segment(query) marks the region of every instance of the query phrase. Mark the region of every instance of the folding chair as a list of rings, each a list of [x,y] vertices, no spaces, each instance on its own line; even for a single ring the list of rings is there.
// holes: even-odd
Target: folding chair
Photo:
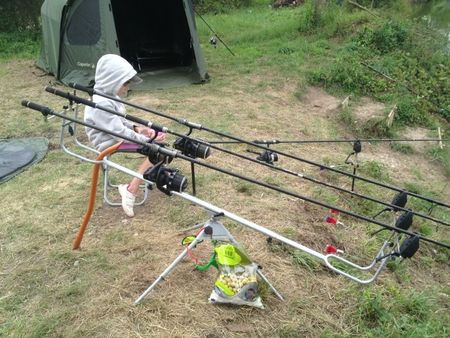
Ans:
[[[114,195],[118,196],[117,195],[118,189],[118,184],[112,183],[111,178],[111,168],[105,163],[103,163],[103,198],[105,203],[111,206],[121,206],[121,202],[114,202]],[[135,154],[136,152],[135,148],[120,147],[115,151],[106,156],[105,159],[111,161],[114,154],[118,154],[122,153],[127,154]],[[144,204],[148,197],[148,188],[146,184],[142,184],[139,189],[143,190],[143,196],[139,200],[135,201],[135,205],[138,206]]]

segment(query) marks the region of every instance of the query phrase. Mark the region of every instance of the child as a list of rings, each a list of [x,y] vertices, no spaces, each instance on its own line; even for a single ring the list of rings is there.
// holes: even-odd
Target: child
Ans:
[[[111,54],[103,55],[98,61],[95,76],[95,84],[94,89],[98,92],[119,98],[125,96],[128,92],[130,83],[136,84],[142,82],[133,68],[125,59],[120,56]],[[155,136],[155,131],[147,127],[136,126],[124,118],[110,113],[100,109],[96,109],[86,106],[84,117],[85,122],[116,133],[128,138],[141,142],[147,142]],[[119,185],[118,189],[122,199],[122,206],[126,215],[130,217],[134,216],[134,206],[135,198],[142,180],[134,177],[129,184]],[[122,140],[116,137],[92,128],[86,128],[86,132],[89,140],[97,150],[101,151]],[[93,95],[93,101],[103,107],[124,113],[126,108],[122,103],[97,95]],[[138,168],[137,172],[141,174],[145,173],[152,165],[147,157],[142,164]],[[159,133],[155,140],[157,142],[163,142],[165,138],[165,134]]]

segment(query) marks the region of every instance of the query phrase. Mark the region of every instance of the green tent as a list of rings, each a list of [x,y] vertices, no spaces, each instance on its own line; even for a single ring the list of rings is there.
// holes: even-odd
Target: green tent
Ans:
[[[118,54],[129,61],[146,83],[151,82],[164,86],[164,82],[180,82],[201,83],[209,78],[197,35],[192,0],[166,0],[162,1],[150,0],[45,0],[41,8],[42,28],[42,47],[37,66],[49,73],[65,84],[75,82],[84,85],[91,85],[94,78],[96,61],[104,54]]]

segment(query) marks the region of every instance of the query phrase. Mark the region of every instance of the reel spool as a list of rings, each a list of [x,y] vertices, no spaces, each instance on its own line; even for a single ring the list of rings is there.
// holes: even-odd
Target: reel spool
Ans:
[[[176,139],[173,145],[174,148],[181,151],[185,155],[195,159],[198,158],[205,159],[209,157],[211,152],[210,147],[206,145],[195,140],[184,138],[186,137],[180,137]]]
[[[170,196],[172,191],[181,193],[187,188],[188,182],[185,176],[179,174],[179,169],[170,168],[163,166],[161,162],[160,164],[155,166],[144,173],[143,177],[147,180],[154,182],[159,190],[166,194]]]

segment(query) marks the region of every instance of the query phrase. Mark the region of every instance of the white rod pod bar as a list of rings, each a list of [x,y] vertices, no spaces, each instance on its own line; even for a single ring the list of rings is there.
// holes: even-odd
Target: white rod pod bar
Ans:
[[[340,269],[332,265],[330,259],[336,259],[341,261],[353,268],[363,271],[372,269],[377,264],[377,258],[385,254],[385,250],[389,243],[388,241],[385,241],[376,257],[370,265],[364,267],[356,264],[342,257],[332,254],[325,255],[277,233],[226,210],[186,193],[173,192],[172,194],[191,202],[214,214],[222,214],[229,219],[237,222],[249,228],[267,236],[275,239],[294,248],[302,251],[322,261],[322,263],[333,271],[354,281],[361,284],[369,284],[375,280],[387,262],[388,257],[382,258],[380,265],[373,275],[369,279],[363,280]],[[106,159],[102,159],[101,163],[134,177],[141,179],[147,184],[154,185],[154,182],[148,181],[140,174],[114,162]],[[65,150],[66,153],[80,159],[93,163],[98,162],[89,159],[81,155]],[[97,151],[85,146],[83,148],[90,150],[97,154]]]

